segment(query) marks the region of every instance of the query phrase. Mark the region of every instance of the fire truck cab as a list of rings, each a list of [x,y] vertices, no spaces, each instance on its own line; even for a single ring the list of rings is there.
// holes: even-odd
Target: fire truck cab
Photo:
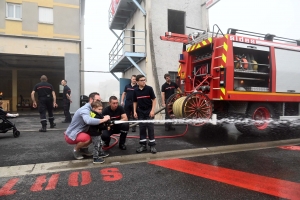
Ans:
[[[181,118],[202,118],[207,119],[211,118],[212,114],[217,114],[219,119],[226,117],[246,117],[246,121],[241,120],[235,123],[236,128],[243,133],[267,133],[271,131],[275,121],[284,120],[289,127],[292,121],[300,120],[300,41],[276,36],[271,34],[262,34],[230,28],[225,35],[216,24],[214,27],[218,32],[214,32],[199,31],[188,35],[176,34],[168,32],[160,38],[163,40],[183,43],[184,49],[180,56],[178,72],[178,82],[184,94],[175,94],[167,100],[166,112],[170,117]],[[205,123],[200,123],[197,125],[202,125]]]

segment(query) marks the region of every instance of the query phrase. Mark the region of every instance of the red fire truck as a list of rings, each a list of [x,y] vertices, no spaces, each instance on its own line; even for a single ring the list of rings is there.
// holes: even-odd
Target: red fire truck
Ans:
[[[219,120],[224,117],[237,116],[246,116],[250,121],[240,121],[234,124],[238,130],[243,133],[253,133],[257,134],[270,132],[274,121],[282,120],[289,121],[299,119],[300,111],[300,40],[296,40],[280,37],[270,34],[262,34],[230,28],[225,35],[216,24],[214,25],[215,32],[198,31],[188,35],[178,34],[167,32],[160,38],[163,40],[183,43],[184,48],[179,60],[178,77],[178,83],[184,92],[181,94],[175,94],[168,99],[166,105],[166,114],[175,118],[195,118],[210,119],[213,114],[217,114]],[[196,125],[203,125],[203,122]]]

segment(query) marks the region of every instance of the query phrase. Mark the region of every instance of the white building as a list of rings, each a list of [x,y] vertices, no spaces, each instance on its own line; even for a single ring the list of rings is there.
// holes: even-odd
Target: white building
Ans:
[[[165,32],[170,32],[184,34],[188,34],[196,30],[187,27],[206,30],[208,26],[207,10],[205,7],[205,0],[173,1],[175,0],[153,0],[149,1],[143,0],[113,0],[109,9],[109,27],[116,36],[116,42],[113,46],[109,56],[109,69],[112,74],[119,72],[123,73],[123,78],[130,79],[131,75],[144,74],[147,79],[147,85],[152,86],[157,97],[158,104],[157,109],[161,106],[161,86],[165,81],[163,75],[169,72],[174,82],[177,74],[179,55],[182,50],[182,43],[167,42],[160,40],[160,36],[164,36]],[[125,85],[129,82],[120,78],[120,94],[122,93]],[[120,35],[115,34],[117,29],[122,31]],[[157,116],[158,118],[163,116]]]

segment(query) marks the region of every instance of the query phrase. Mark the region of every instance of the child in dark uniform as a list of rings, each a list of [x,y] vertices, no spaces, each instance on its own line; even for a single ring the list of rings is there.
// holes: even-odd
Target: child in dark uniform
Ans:
[[[93,147],[94,145],[93,152],[93,163],[103,163],[105,162],[103,158],[107,157],[110,154],[105,153],[102,149],[103,143],[101,139],[102,130],[109,130],[109,125],[106,124],[108,123],[102,123],[98,125],[91,125],[88,132],[92,139]],[[101,102],[97,101],[91,104],[92,110],[89,115],[93,118],[103,119],[102,111],[103,107]]]

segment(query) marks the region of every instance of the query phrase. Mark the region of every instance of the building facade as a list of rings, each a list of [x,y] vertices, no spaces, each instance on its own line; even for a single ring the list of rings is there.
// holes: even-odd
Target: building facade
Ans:
[[[110,71],[113,75],[117,72],[123,73],[123,78],[130,79],[132,74],[144,74],[147,78],[147,84],[153,87],[156,95],[158,104],[157,109],[161,106],[161,85],[165,82],[164,78],[164,74],[169,73],[174,81],[177,75],[179,55],[182,50],[182,43],[167,42],[160,40],[160,36],[164,36],[165,32],[170,32],[184,34],[188,34],[194,32],[193,28],[206,30],[208,27],[208,15],[205,6],[205,0],[200,1],[198,0],[180,1],[168,0],[153,0],[149,1],[145,0],[113,0],[109,9],[109,27],[116,36],[116,43],[114,44],[109,56]],[[124,80],[120,78],[120,94],[123,90]],[[117,35],[115,30],[121,30],[121,34]],[[156,118],[162,118],[162,115],[157,115]]]
[[[62,107],[62,88],[60,85],[61,80],[65,78],[68,82],[68,86],[72,89],[73,102],[70,109],[73,113],[79,106],[79,96],[84,92],[81,85],[83,78],[80,73],[83,71],[83,20],[85,0],[0,0],[0,92],[2,92],[2,99],[10,101],[10,111],[16,111],[19,109],[27,108],[31,105],[30,94],[34,85],[39,82],[41,75],[47,75],[49,83],[53,84],[57,97],[59,106]]]

